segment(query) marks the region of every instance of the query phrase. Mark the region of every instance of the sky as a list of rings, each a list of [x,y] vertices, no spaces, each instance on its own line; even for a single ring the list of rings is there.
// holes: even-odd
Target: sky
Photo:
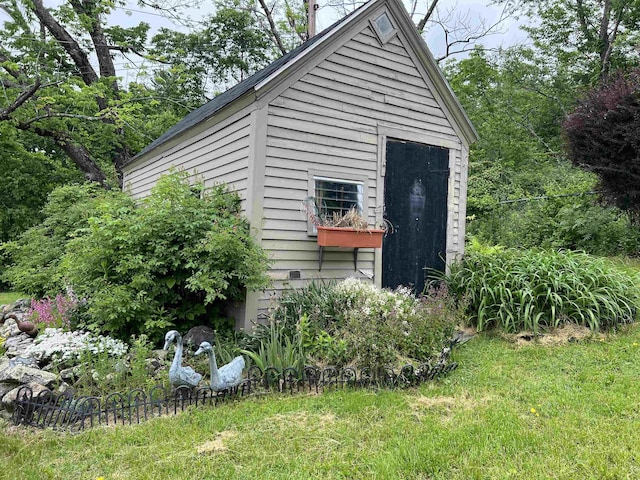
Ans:
[[[440,0],[439,9],[441,16],[449,18],[449,26],[453,23],[468,25],[472,28],[479,27],[484,23],[490,25],[496,22],[500,17],[502,8],[489,0],[484,1],[472,0]],[[143,20],[152,26],[152,31],[162,27],[172,28],[183,31],[187,30],[183,25],[171,20],[166,12],[159,12],[147,7],[141,7],[135,2],[128,2],[128,8],[118,7],[110,19],[124,26],[132,26]],[[517,20],[510,18],[495,29],[495,34],[484,37],[478,42],[488,48],[506,47],[526,41],[526,35],[520,28],[520,24]],[[317,24],[318,33],[328,27],[340,18],[341,14],[337,9],[327,5],[327,1],[317,0],[319,6]],[[445,53],[443,30],[433,25],[424,38],[437,59]],[[185,10],[187,16],[196,22],[209,13],[213,13],[213,7],[207,7],[207,3],[203,2],[201,8]],[[427,9],[426,0],[417,9],[418,13]],[[405,0],[405,5],[410,9],[410,3]]]
[[[449,17],[448,24],[466,24],[472,28],[479,27],[483,22],[490,26],[500,17],[501,9],[490,0],[441,0],[438,7],[442,17]],[[151,35],[160,28],[164,27],[187,32],[188,28],[175,20],[170,12],[156,10],[149,7],[141,6],[135,1],[129,1],[125,7],[116,7],[109,19],[109,24],[116,24],[126,27],[137,25],[141,21],[151,25]],[[493,35],[486,36],[478,42],[488,48],[506,47],[526,41],[526,35],[520,28],[517,20],[510,18],[498,27]],[[135,56],[127,58],[117,58],[116,67],[126,83],[134,80],[140,66],[145,62]],[[339,19],[341,15],[335,8],[327,5],[328,0],[317,0],[319,6],[317,22],[317,31],[319,32]],[[425,39],[434,56],[438,58],[444,54],[445,48],[443,29],[433,25],[425,35]],[[187,9],[178,16],[190,18],[196,25],[206,14],[213,13],[212,2],[201,1],[201,7]],[[61,4],[63,0],[43,0],[46,6],[55,7]],[[422,0],[417,9],[418,13],[427,9],[426,0]],[[0,9],[0,22],[8,18],[7,14]],[[406,7],[410,8],[409,2],[404,0]],[[461,53],[456,58],[465,56]]]

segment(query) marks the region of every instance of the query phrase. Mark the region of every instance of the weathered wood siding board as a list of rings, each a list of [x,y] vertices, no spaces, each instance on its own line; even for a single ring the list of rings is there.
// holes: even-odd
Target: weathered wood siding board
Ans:
[[[211,186],[215,183],[227,183],[231,189],[237,191],[241,198],[246,198],[250,133],[250,115],[245,115],[222,128],[214,126],[209,130],[198,135],[196,141],[192,138],[186,140],[181,144],[164,153],[159,157],[152,157],[144,162],[129,169],[125,168],[125,188],[129,187],[131,194],[137,198],[147,196],[160,175],[168,172],[171,167],[175,166],[190,172],[205,181],[205,185]]]
[[[334,75],[342,76],[365,87],[368,84],[372,90],[385,94],[395,95],[405,99],[404,95],[412,95],[412,98],[420,98],[420,102],[433,106],[438,108],[438,103],[429,91],[426,95],[421,95],[421,87],[410,85],[406,85],[404,91],[399,91],[394,88],[395,80],[383,77],[379,77],[376,84],[370,84],[370,73],[364,70],[361,70],[329,60],[327,60],[321,66],[320,73],[329,72]]]
[[[357,105],[371,108],[373,104],[368,101],[383,102],[398,108],[391,111],[398,115],[405,115],[409,112],[415,112],[419,114],[428,115],[434,118],[437,123],[448,126],[450,125],[441,109],[426,104],[427,102],[414,98],[404,99],[399,95],[395,95],[373,91],[367,91],[361,86],[357,86],[358,82],[362,85],[363,81],[351,82],[349,77],[335,74],[315,75],[304,80],[305,83],[309,83],[320,89],[324,88],[334,92],[335,84],[341,83],[341,91],[350,95],[351,99],[350,101]],[[319,68],[317,72],[321,74],[325,72]]]
[[[246,138],[249,134],[249,128],[248,117],[244,117],[241,121],[235,122],[227,127],[222,129],[203,138],[199,141],[185,146],[183,149],[178,149],[170,155],[166,155],[159,161],[154,162],[143,169],[139,169],[131,173],[131,179],[137,180],[143,175],[156,173],[166,167],[167,160],[178,157],[184,161],[200,161],[209,159],[213,156],[216,158],[226,155],[246,146]]]
[[[247,170],[247,166],[248,146],[243,146],[236,151],[216,157],[211,152],[208,156],[199,157],[183,163],[172,163],[187,171],[195,173],[203,179],[227,177],[240,170]],[[137,179],[136,180],[136,187],[149,188],[154,185],[159,175],[167,172],[168,168],[164,169]],[[233,148],[240,147],[236,143]]]
[[[377,127],[380,123],[402,129],[407,129],[458,144],[457,134],[398,37],[381,47],[370,27],[364,30],[290,86],[268,104],[267,141],[262,233],[262,244],[273,260],[271,276],[276,281],[272,293],[304,284],[313,279],[342,279],[352,276],[369,279],[374,270],[374,249],[362,249],[358,256],[358,269],[354,271],[352,250],[326,248],[321,273],[318,269],[318,246],[314,237],[308,235],[306,221],[300,210],[301,203],[309,193],[309,171],[327,172],[328,176],[339,178],[359,177],[365,181],[367,213],[371,224],[375,222],[380,149]],[[288,280],[290,270],[300,270],[302,280]],[[459,191],[459,170],[453,186]],[[262,298],[260,308],[268,307],[268,299]],[[451,216],[456,222],[459,216]]]

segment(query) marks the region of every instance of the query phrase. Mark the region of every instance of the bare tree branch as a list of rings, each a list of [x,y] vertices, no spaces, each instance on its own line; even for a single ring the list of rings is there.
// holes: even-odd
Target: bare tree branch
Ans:
[[[426,14],[421,18],[417,24],[417,29],[419,33],[422,33],[428,20],[430,19],[438,4],[438,0],[433,0]]]
[[[0,111],[0,121],[8,120],[12,112],[13,112],[21,106],[33,96],[38,90],[41,86],[40,80],[36,78],[36,82],[30,87],[26,90],[22,92],[10,106]]]
[[[423,25],[423,33],[429,23],[440,28],[444,37],[444,54],[435,59],[439,62],[455,54],[461,53],[472,50],[478,40],[489,36],[503,33],[501,29],[506,20],[513,16],[516,8],[514,4],[506,3],[503,7],[498,18],[490,24],[483,18],[472,17],[469,10],[462,12],[455,6],[442,11],[438,7],[438,0],[430,5],[430,9],[417,26]]]
[[[270,28],[270,32],[274,39],[281,54],[284,55],[287,53],[287,49],[285,48],[280,35],[278,31],[277,27],[273,18],[273,9],[269,9],[265,1],[266,0],[259,0],[259,3],[265,16],[266,16]]]

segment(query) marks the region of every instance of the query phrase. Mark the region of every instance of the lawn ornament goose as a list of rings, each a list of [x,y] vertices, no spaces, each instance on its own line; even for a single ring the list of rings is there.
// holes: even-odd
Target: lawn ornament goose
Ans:
[[[209,357],[211,383],[210,388],[216,392],[232,388],[238,385],[242,380],[242,373],[245,366],[245,359],[241,356],[235,357],[231,362],[218,369],[213,348],[209,342],[202,342],[199,348],[194,355],[199,355],[203,353],[207,353]]]
[[[171,385],[175,387],[183,386],[196,387],[202,378],[202,375],[196,372],[190,367],[182,367],[182,361],[183,343],[181,335],[177,331],[172,330],[165,335],[165,341],[164,350],[168,350],[170,344],[174,341],[176,342],[175,354],[169,372],[169,380]]]

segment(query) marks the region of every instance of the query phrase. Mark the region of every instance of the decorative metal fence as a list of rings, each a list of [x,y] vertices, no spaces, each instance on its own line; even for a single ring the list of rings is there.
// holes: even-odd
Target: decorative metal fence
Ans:
[[[147,392],[137,389],[126,394],[114,393],[102,398],[87,396],[76,397],[71,394],[56,394],[46,390],[37,395],[26,385],[19,390],[13,413],[14,424],[57,429],[75,432],[99,425],[138,424],[147,419],[180,412],[191,406],[213,406],[223,401],[256,393],[276,391],[284,393],[314,392],[349,387],[389,387],[393,388],[414,386],[447,374],[457,368],[457,363],[453,362],[446,365],[439,364],[433,367],[427,364],[415,368],[411,365],[403,366],[398,373],[390,369],[383,369],[375,372],[370,369],[357,370],[352,368],[337,369],[331,367],[322,369],[310,366],[300,372],[292,367],[281,370],[271,367],[261,371],[256,365],[249,369],[247,379],[234,389],[215,392],[208,388],[198,388],[180,387],[174,390],[158,386]]]

